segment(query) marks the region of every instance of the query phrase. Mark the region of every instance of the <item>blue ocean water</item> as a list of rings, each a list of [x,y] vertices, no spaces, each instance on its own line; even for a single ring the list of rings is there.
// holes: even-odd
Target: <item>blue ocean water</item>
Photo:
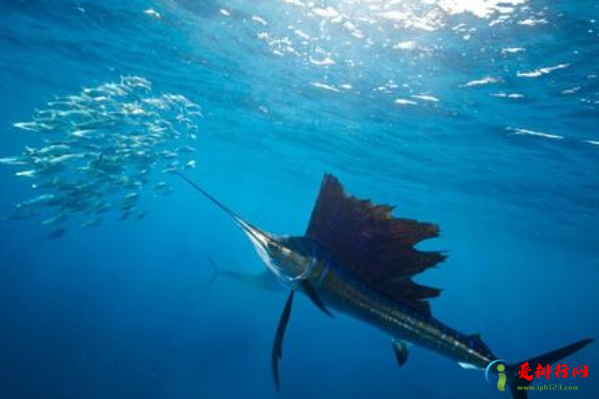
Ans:
[[[507,0],[448,1],[310,0],[180,0],[132,1],[0,0],[0,157],[20,153],[25,146],[41,143],[39,136],[13,127],[54,98],[129,76],[144,77],[159,91],[182,94],[201,107],[196,168],[188,175],[247,219],[272,233],[303,234],[324,172],[336,174],[354,196],[397,205],[396,215],[440,224],[443,234],[420,247],[448,251],[449,259],[416,279],[444,291],[432,304],[435,317],[465,333],[479,333],[499,357],[517,361],[599,333],[596,311],[599,281],[599,109],[599,7],[592,1]],[[258,274],[265,269],[245,238],[224,214],[174,176],[165,176],[176,192],[170,197],[143,197],[148,217],[137,222],[109,218],[97,229],[72,228],[61,240],[43,240],[47,230],[35,219],[0,222],[0,397],[10,399],[259,398],[501,398],[510,394],[491,390],[480,372],[462,370],[454,362],[415,346],[405,367],[398,369],[387,336],[349,317],[327,318],[304,298],[298,298],[287,334],[281,367],[282,391],[275,394],[270,367],[271,341],[286,294],[268,292],[222,278],[208,287],[211,274],[210,257],[225,269]],[[589,365],[589,377],[550,382],[579,386],[578,392],[532,392],[531,397],[597,398],[599,388],[599,349],[594,344],[565,361],[569,366]],[[15,204],[31,196],[31,187],[4,164],[0,169],[0,213],[9,215]]]

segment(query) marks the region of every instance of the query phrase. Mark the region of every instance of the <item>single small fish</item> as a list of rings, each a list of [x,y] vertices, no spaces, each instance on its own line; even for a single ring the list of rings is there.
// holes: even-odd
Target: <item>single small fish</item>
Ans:
[[[168,186],[166,182],[160,182],[156,184],[155,184],[153,188],[153,190],[158,191],[160,191],[168,188]]]
[[[93,228],[97,227],[101,224],[102,218],[98,217],[91,219],[83,222],[81,225],[82,228]]]
[[[59,228],[45,235],[44,238],[47,240],[52,240],[60,238],[64,236],[68,230],[68,228],[64,227],[60,228]]]
[[[121,207],[121,210],[125,213],[131,213],[135,207],[135,204],[128,203],[124,203]]]
[[[166,132],[168,129],[164,127],[156,126],[150,126],[149,131],[150,129],[150,133],[154,134],[159,136]]]
[[[70,109],[63,111],[59,111],[57,116],[63,118],[67,118],[86,117],[90,117],[93,115],[92,110],[88,109]]]
[[[87,154],[80,153],[77,153],[73,154],[67,154],[54,157],[49,159],[48,162],[51,164],[60,164],[69,162],[75,160],[79,160],[85,157],[86,155]]]
[[[33,149],[29,148],[28,150],[38,156],[42,155],[46,155],[50,154],[59,155],[65,154],[71,150],[70,146],[66,144],[54,144],[47,146],[40,149]]]
[[[17,205],[18,208],[24,207],[28,207],[40,205],[49,205],[56,204],[60,199],[56,195],[52,194],[44,194],[25,201]]]
[[[156,195],[166,196],[172,194],[173,192],[172,188],[168,186],[166,182],[159,182],[153,187],[153,191],[154,191]]]
[[[40,130],[41,127],[38,123],[34,122],[19,122],[12,125],[16,128],[17,128],[29,131],[36,131]]]
[[[175,152],[169,151],[163,151],[159,153],[158,156],[163,159],[175,159],[177,158],[177,154]]]
[[[195,169],[197,164],[195,160],[191,160],[187,162],[184,167],[185,170],[194,169]]]
[[[163,173],[176,174],[179,172],[177,168],[175,167],[168,167],[162,170]]]
[[[185,146],[178,147],[176,151],[176,152],[181,153],[192,153],[196,152],[196,149],[194,147],[187,145],[183,145]]]
[[[81,130],[76,130],[71,133],[71,135],[78,138],[82,138],[86,139],[91,137],[95,135],[96,131],[95,129],[79,129]]]
[[[4,158],[0,158],[0,164],[15,166],[19,166],[26,165],[29,163],[22,157],[8,157]]]
[[[136,203],[139,199],[140,195],[137,193],[130,193],[125,196],[124,201],[126,203]]]
[[[146,79],[136,76],[126,76],[121,78],[121,84],[125,86],[132,87],[142,88],[146,90],[151,90],[152,86],[152,83]]]
[[[64,214],[59,214],[45,220],[40,224],[44,225],[48,225],[49,226],[59,224],[67,220],[68,220],[68,216]]]
[[[28,171],[23,171],[17,172],[14,174],[18,177],[23,177],[32,178],[36,176],[36,170],[26,170]]]
[[[97,214],[102,214],[107,212],[111,209],[112,205],[108,202],[101,202],[94,205],[92,210]]]

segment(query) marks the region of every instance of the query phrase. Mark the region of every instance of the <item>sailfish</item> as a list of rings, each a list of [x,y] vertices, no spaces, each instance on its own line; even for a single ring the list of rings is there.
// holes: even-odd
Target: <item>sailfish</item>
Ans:
[[[285,332],[291,315],[295,293],[300,292],[306,295],[318,309],[331,317],[337,311],[367,323],[389,335],[399,366],[407,362],[410,343],[426,348],[455,361],[464,368],[485,370],[499,374],[499,380],[506,380],[514,399],[526,399],[527,393],[523,388],[532,382],[519,376],[520,365],[527,362],[532,366],[550,364],[578,351],[590,343],[593,339],[584,339],[545,354],[489,370],[490,366],[500,361],[478,334],[464,334],[437,320],[432,314],[429,300],[440,295],[440,289],[420,285],[413,280],[414,276],[444,261],[447,255],[439,251],[423,251],[415,247],[419,242],[439,236],[439,228],[436,224],[392,216],[393,207],[354,197],[347,194],[337,178],[329,174],[325,175],[305,234],[301,236],[276,235],[262,230],[239,216],[183,174],[178,174],[187,182],[230,216],[250,240],[257,253],[266,266],[289,291],[277,328],[272,351],[272,364],[275,386],[279,390],[279,369]]]

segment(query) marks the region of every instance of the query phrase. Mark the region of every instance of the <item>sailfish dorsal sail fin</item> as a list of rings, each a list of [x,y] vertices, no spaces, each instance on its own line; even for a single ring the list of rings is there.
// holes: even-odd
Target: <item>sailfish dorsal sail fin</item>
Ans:
[[[360,278],[388,295],[413,305],[414,309],[426,314],[431,314],[426,299],[438,296],[441,290],[413,283],[411,277],[445,260],[445,255],[440,252],[418,250],[414,246],[421,241],[438,236],[439,228],[434,224],[393,217],[391,206],[374,204],[369,200],[363,200],[347,195],[337,178],[328,174],[324,176],[316,203],[312,213],[306,235],[314,239],[334,254],[344,266],[348,267]]]

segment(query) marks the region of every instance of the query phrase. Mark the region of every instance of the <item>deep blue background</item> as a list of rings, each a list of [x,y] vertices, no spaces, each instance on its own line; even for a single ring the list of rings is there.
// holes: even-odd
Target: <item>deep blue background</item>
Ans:
[[[341,0],[324,5],[372,18],[336,21],[289,2],[261,1],[32,1],[0,0],[0,157],[15,154],[39,137],[11,128],[56,95],[66,95],[131,74],[151,79],[157,91],[182,93],[203,107],[197,169],[190,175],[230,207],[270,232],[302,234],[324,172],[335,173],[352,194],[398,205],[396,214],[440,224],[444,234],[423,247],[449,250],[448,261],[417,279],[445,290],[432,306],[436,317],[465,333],[478,332],[501,358],[517,361],[585,337],[598,337],[599,235],[599,146],[598,121],[599,10],[593,1],[531,1],[514,7],[505,20],[493,24],[501,14],[428,14],[434,29],[409,28],[362,3]],[[10,399],[299,398],[508,397],[489,388],[479,372],[464,371],[447,359],[415,347],[406,366],[398,370],[387,336],[347,317],[327,319],[304,299],[298,300],[287,337],[282,368],[282,393],[274,394],[269,351],[284,296],[221,280],[208,289],[211,256],[225,268],[258,273],[264,268],[244,237],[221,212],[173,177],[168,177],[177,191],[169,198],[145,198],[149,216],[140,222],[109,221],[96,230],[75,229],[57,242],[40,239],[46,231],[34,220],[0,223],[0,397]],[[599,391],[599,348],[594,345],[565,361],[569,365],[588,364],[590,376],[584,380],[568,378],[560,383],[579,386],[579,392],[537,392],[533,397],[596,398]],[[7,167],[0,168],[0,213],[6,214],[32,191]],[[569,63],[568,67],[534,78],[518,77],[518,73]],[[466,88],[466,82],[494,76],[498,83]],[[342,23],[349,20],[363,26],[361,39]],[[407,2],[417,15],[436,7]],[[517,128],[563,137],[513,134]],[[412,41],[415,49],[393,49],[393,44]],[[517,46],[527,50],[511,55],[500,50]],[[501,98],[498,93],[521,94],[524,98]],[[416,102],[411,105],[394,104],[397,97]],[[417,99],[414,95],[431,95],[440,101]],[[152,7],[162,18],[143,12]],[[334,65],[319,65],[328,57]]]

